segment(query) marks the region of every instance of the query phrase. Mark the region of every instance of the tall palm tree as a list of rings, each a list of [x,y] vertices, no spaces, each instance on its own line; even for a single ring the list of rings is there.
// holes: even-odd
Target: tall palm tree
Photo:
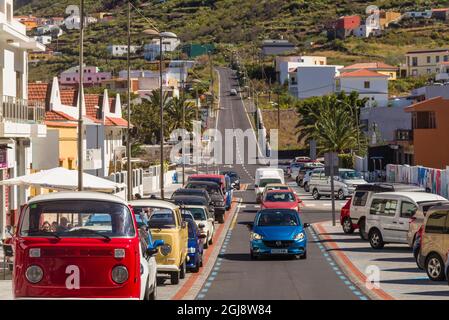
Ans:
[[[168,121],[167,126],[170,132],[174,130],[183,128],[183,124],[185,120],[185,126],[187,131],[191,131],[193,128],[193,124],[192,122],[195,118],[196,114],[195,109],[193,103],[186,101],[185,97],[178,98],[176,97],[170,100],[167,110],[167,115]],[[184,120],[183,117],[183,110],[184,112]]]
[[[168,110],[170,106],[170,98],[167,93],[168,92],[164,92],[162,96],[162,103],[164,111],[164,137],[168,137],[168,136],[171,131],[169,127],[169,119],[167,115]],[[150,104],[152,108],[157,109],[159,113],[160,111],[161,99],[160,91],[158,90],[153,90],[150,95],[145,96],[147,100],[148,98]],[[158,124],[157,126],[158,130],[157,139],[159,144],[160,140],[160,116],[158,119]]]

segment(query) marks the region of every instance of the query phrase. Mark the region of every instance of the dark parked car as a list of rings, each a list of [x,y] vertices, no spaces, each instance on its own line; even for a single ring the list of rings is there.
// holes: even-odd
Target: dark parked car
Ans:
[[[200,196],[181,195],[177,195],[172,197],[172,202],[179,206],[186,205],[194,205],[205,206],[209,208],[209,211],[214,212],[214,207],[210,205],[210,204],[205,198]]]
[[[236,171],[224,171],[220,174],[227,176],[225,175],[229,176],[230,180],[231,180],[231,184],[235,189],[240,190],[240,178]]]
[[[224,196],[221,188],[219,184],[214,182],[202,181],[192,181],[188,182],[186,186],[187,190],[195,189],[199,189],[204,190],[209,194],[210,198],[215,210],[214,215],[215,213],[215,220],[220,223],[224,223],[224,217],[226,210],[226,205],[224,201]]]

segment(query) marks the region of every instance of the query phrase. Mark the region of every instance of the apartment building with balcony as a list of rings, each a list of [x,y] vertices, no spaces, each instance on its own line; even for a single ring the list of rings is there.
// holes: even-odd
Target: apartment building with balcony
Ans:
[[[27,100],[28,62],[28,51],[44,51],[45,47],[26,35],[26,26],[13,18],[13,0],[0,0],[0,94],[1,98],[0,111],[0,181],[29,173],[32,168],[32,156],[33,138],[46,136],[46,127],[43,123],[45,109],[41,103],[31,103]],[[11,223],[21,205],[27,201],[28,193],[24,187],[0,187],[0,237],[5,238],[5,227]]]
[[[440,73],[440,63],[445,62],[449,62],[449,48],[445,48],[443,49],[434,49],[424,50],[410,51],[406,53],[406,63],[401,65],[401,76],[406,77],[414,77],[426,75],[436,74]]]
[[[405,110],[412,115],[413,142],[415,162],[415,165],[419,165],[432,168],[445,169],[449,164],[449,133],[449,122],[446,120],[449,119],[449,99],[441,97],[435,97],[412,105]]]

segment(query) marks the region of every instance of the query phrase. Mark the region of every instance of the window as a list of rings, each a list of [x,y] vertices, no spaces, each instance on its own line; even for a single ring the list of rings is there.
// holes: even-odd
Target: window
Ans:
[[[442,234],[443,232],[444,234],[447,217],[448,212],[446,211],[438,211],[431,214],[426,224],[425,231],[427,233]]]
[[[364,83],[364,87],[365,89],[369,89],[370,87],[370,81],[365,81]]]
[[[374,199],[372,202],[370,210],[370,214],[374,215],[389,216],[394,216],[396,212],[397,206],[397,200],[378,199]]]
[[[431,74],[431,69],[429,68],[427,68],[426,72],[428,73],[426,74]]]
[[[412,57],[412,66],[416,67],[417,65],[418,67],[418,58],[416,57]]]
[[[431,111],[426,111],[428,112],[414,112],[412,115],[412,121],[413,129],[435,129],[436,127],[436,117],[435,112]]]
[[[429,56],[428,55],[426,60],[429,65],[431,62],[431,57]]]
[[[71,79],[72,78],[68,77],[67,76],[66,81],[70,81]]]
[[[449,61],[449,56],[447,55],[446,54],[443,58],[444,61],[447,62]]]
[[[401,205],[401,217],[404,218],[410,218],[414,216],[417,210],[417,207],[412,203],[403,201]]]
[[[353,205],[356,206],[365,206],[367,201],[368,196],[368,192],[364,192],[358,191],[360,192],[356,192],[354,196],[354,200]]]
[[[438,63],[440,62],[440,56],[436,56],[435,59],[437,64]]]

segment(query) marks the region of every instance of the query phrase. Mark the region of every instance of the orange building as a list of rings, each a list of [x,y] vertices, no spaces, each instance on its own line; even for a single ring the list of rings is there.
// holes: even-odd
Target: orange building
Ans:
[[[449,99],[444,99],[441,97],[436,97],[431,99],[420,102],[406,108],[406,112],[412,112],[412,120],[414,153],[415,165],[420,165],[431,168],[444,169],[449,165]]]
[[[33,16],[29,15],[31,16],[16,16],[15,19],[26,26],[26,30],[29,31],[30,31],[38,27],[38,25],[37,18]]]

